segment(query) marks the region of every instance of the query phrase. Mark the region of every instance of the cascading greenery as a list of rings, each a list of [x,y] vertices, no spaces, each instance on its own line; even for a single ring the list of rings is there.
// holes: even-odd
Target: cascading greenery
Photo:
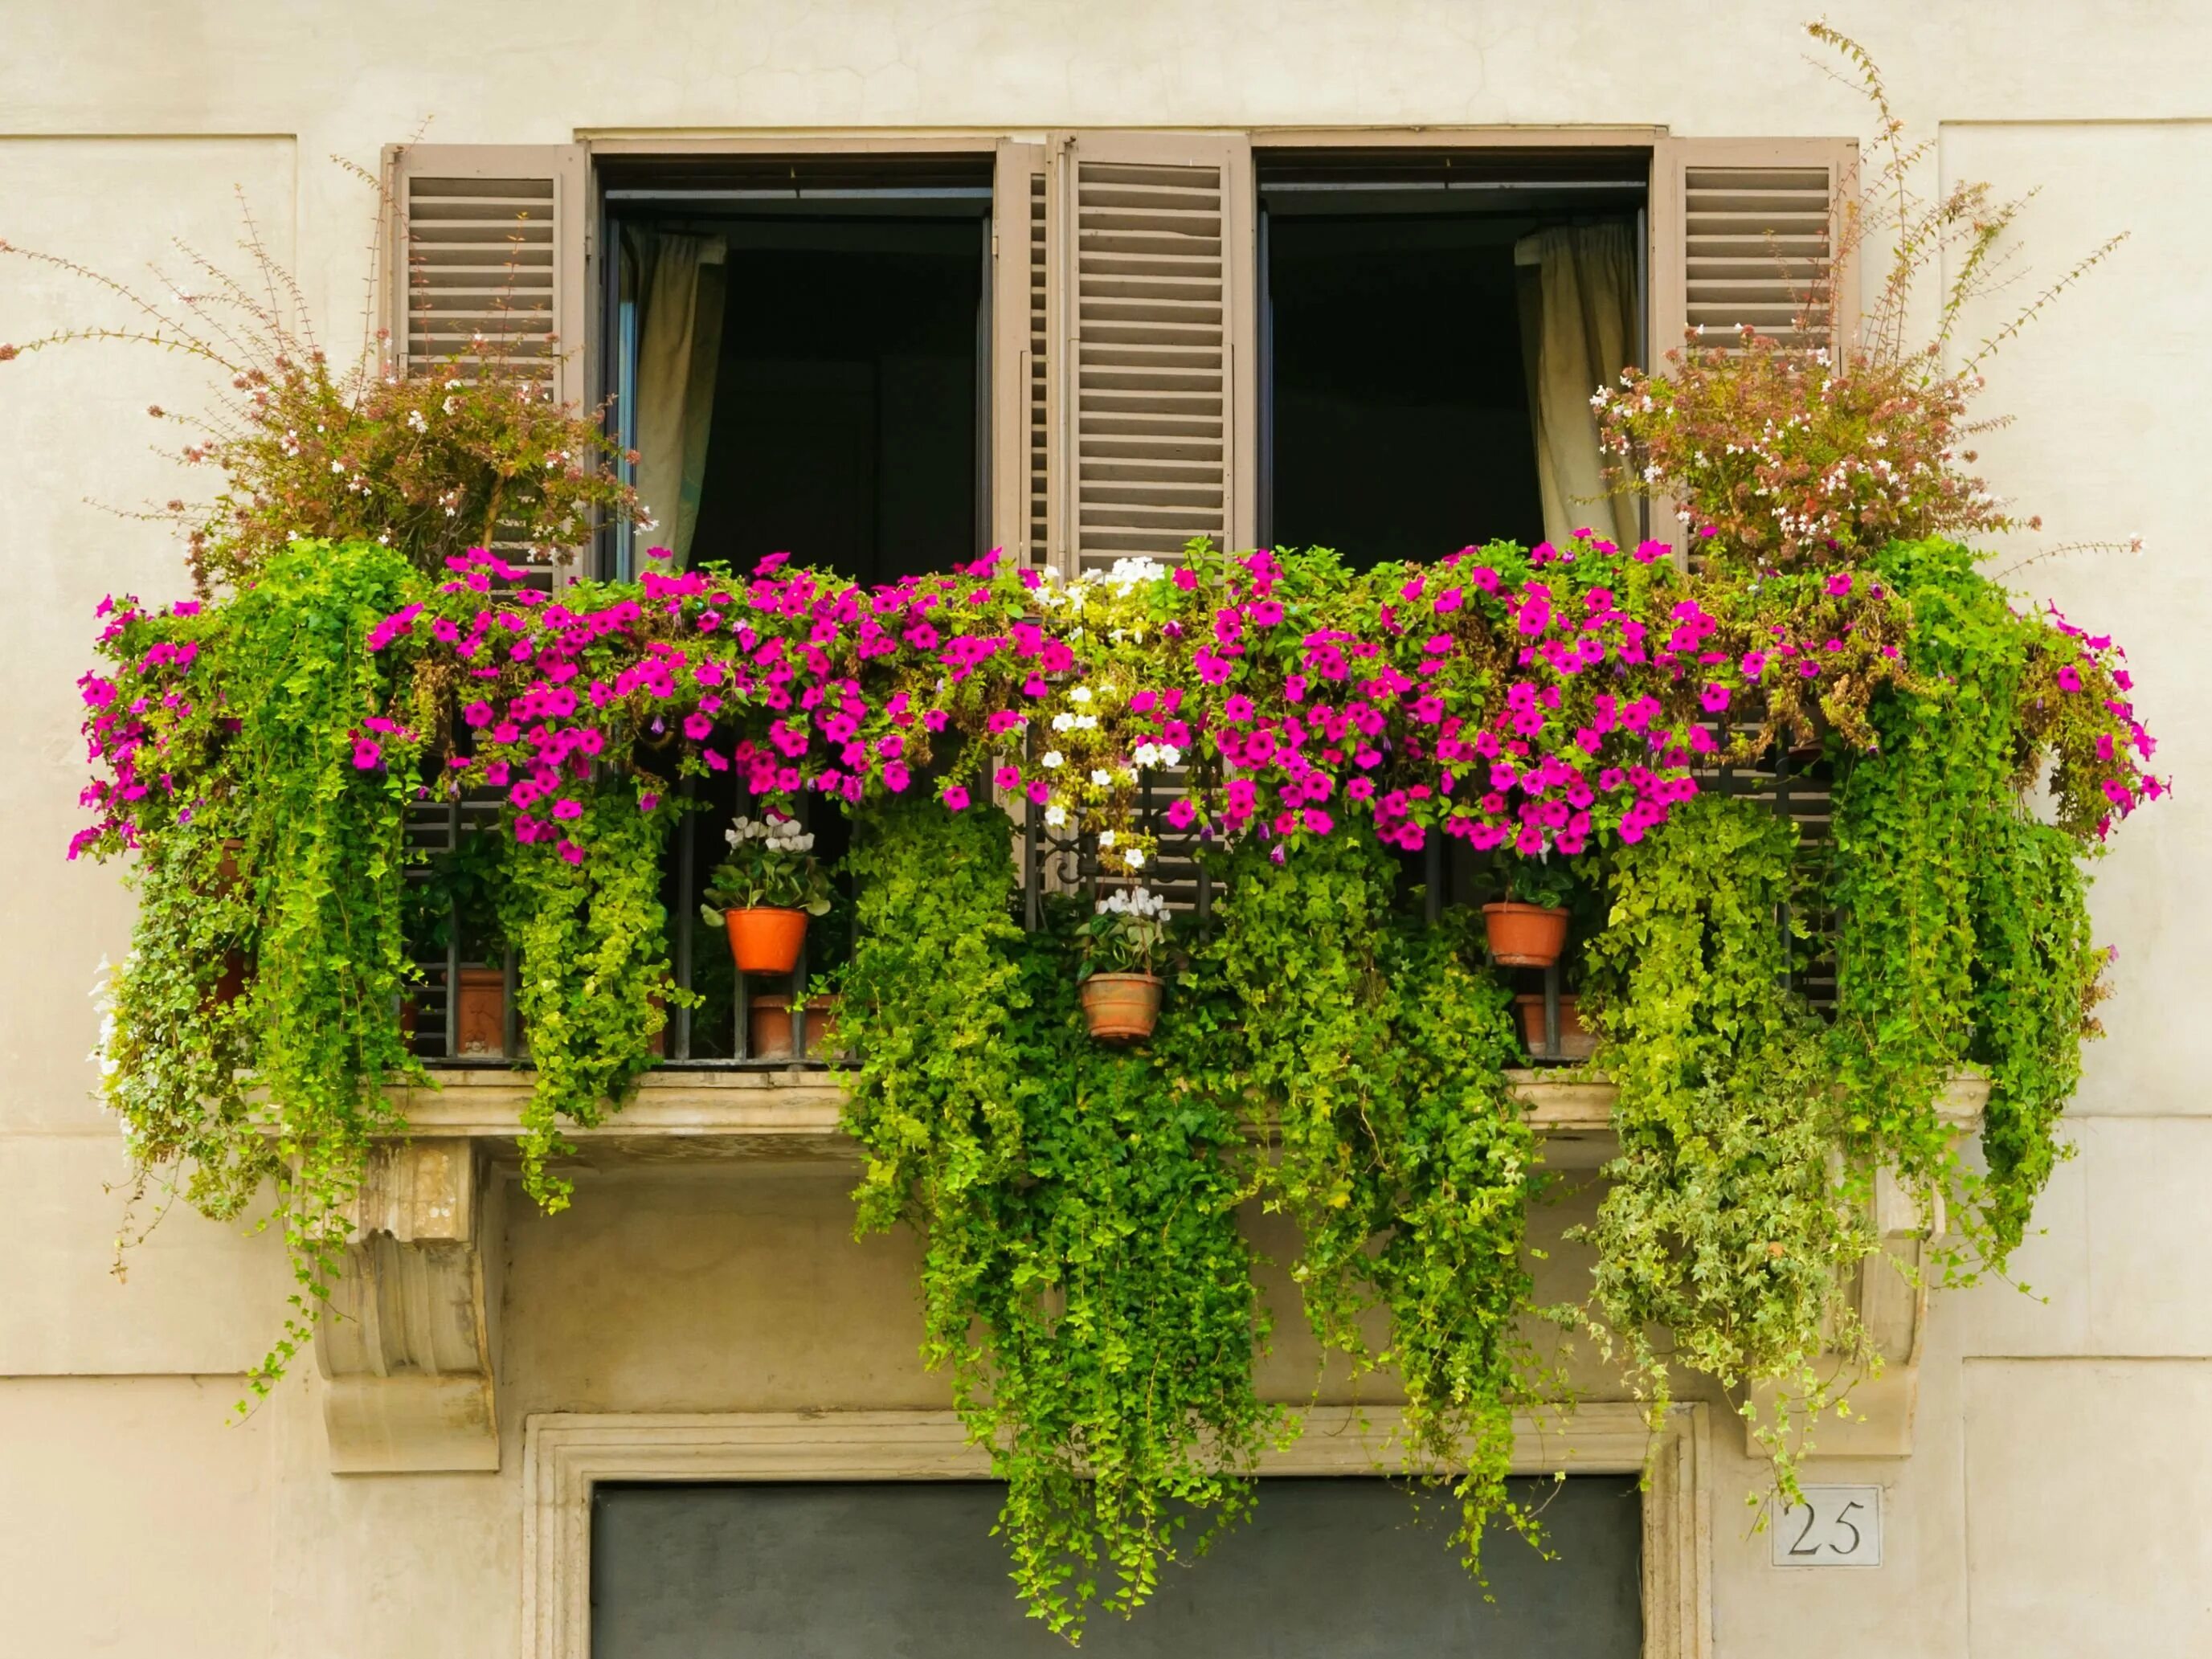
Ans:
[[[1232,860],[1218,929],[1200,959],[1220,988],[1217,1009],[1177,1008],[1174,1029],[1195,1032],[1193,1082],[1241,1109],[1249,1128],[1279,1147],[1256,1183],[1266,1204],[1297,1224],[1301,1249],[1290,1271],[1322,1347],[1350,1357],[1356,1371],[1387,1366],[1403,1387],[1408,1465],[1448,1474],[1462,1504],[1462,1545],[1474,1564],[1486,1517],[1505,1509],[1514,1404],[1529,1398],[1533,1357],[1519,1326],[1531,1289],[1524,1259],[1524,1212],[1538,1185],[1533,1131],[1504,1073],[1515,1051],[1504,991],[1478,962],[1461,916],[1436,930],[1393,915],[1397,867],[1372,839],[1346,837],[1280,863],[1250,848]],[[1386,1336],[1372,1341],[1370,1313],[1386,1315]]]
[[[590,1127],[630,1095],[637,1080],[655,1061],[669,1007],[693,994],[674,987],[667,958],[665,908],[661,900],[661,853],[677,807],[665,801],[641,811],[633,794],[595,795],[570,827],[571,838],[587,855],[573,864],[544,842],[515,846],[505,863],[499,899],[504,933],[518,954],[516,1004],[534,1073],[520,1146],[526,1190],[550,1212],[567,1207],[573,1184],[550,1163],[572,1150],[560,1130],[563,1121]]]
[[[406,561],[375,545],[297,543],[215,621],[192,613],[181,643],[134,619],[119,624],[129,649],[190,660],[204,653],[191,702],[176,692],[164,761],[182,773],[195,757],[207,759],[173,832],[160,838],[141,867],[142,904],[131,954],[109,988],[112,1044],[104,1058],[141,1167],[189,1160],[191,1200],[216,1215],[236,1215],[268,1179],[298,1282],[283,1334],[248,1383],[263,1395],[310,1336],[349,1230],[343,1210],[357,1187],[370,1139],[403,1127],[384,1085],[421,1075],[398,1024],[397,1000],[409,973],[402,914],[403,817],[420,748],[382,715],[392,692],[386,667],[364,643],[415,586]]]
[[[864,1229],[910,1221],[924,1241],[925,1357],[951,1371],[957,1407],[1009,1487],[1001,1518],[1018,1589],[1049,1627],[1075,1636],[1091,1605],[1125,1613],[1148,1599],[1187,1528],[1196,1550],[1250,1507],[1252,1464],[1278,1422],[1254,1392],[1253,1354],[1264,1333],[1248,1248],[1237,1225],[1238,1123],[1234,1113],[1179,1083],[1175,1049],[1115,1054],[1089,1042],[1074,999],[1075,954],[1066,928],[1026,936],[1010,921],[1012,868],[1004,825],[911,801],[878,815],[850,860],[861,881],[857,934],[840,1018],[860,1054],[846,1121],[871,1157],[859,1197]]]
[[[1844,1127],[1858,1156],[1893,1163],[1929,1202],[1941,1198],[1956,1214],[1961,1243],[1943,1259],[1954,1276],[2003,1263],[2057,1158],[2056,1115],[2075,1081],[2104,957],[2088,941],[2081,811],[2061,796],[2059,825],[2033,822],[2022,801],[2045,742],[2057,752],[2062,787],[2068,743],[2049,732],[2071,696],[2051,684],[2044,628],[2020,616],[1963,548],[1941,541],[1892,545],[1876,565],[1912,607],[1915,683],[1876,702],[1877,748],[1844,761],[1835,799],[1833,902],[1839,915],[1838,1019],[1832,1048],[1854,1106]],[[1948,1077],[1971,1059],[1989,1065],[1993,1085],[1985,1119],[1986,1181],[1961,1164],[1937,1105]]]
[[[1784,984],[1791,955],[1785,922],[1799,899],[1797,831],[1760,804],[1705,795],[1682,808],[1662,830],[1620,855],[1610,875],[1610,920],[1588,945],[1589,1013],[1606,1039],[1604,1066],[1619,1090],[1614,1115],[1621,1145],[1595,1222],[1575,1232],[1596,1249],[1592,1291],[1583,1322],[1608,1349],[1623,1352],[1638,1393],[1663,1408],[1674,1367],[1706,1375],[1733,1392],[1789,1488],[1793,1480],[1793,1435],[1834,1401],[1834,1384],[1820,1363],[1825,1348],[1844,1358],[1846,1376],[1869,1358],[1847,1293],[1851,1272],[1874,1248],[1863,1215],[1864,1168],[1833,1160],[1846,1103],[1832,1085],[1823,1027]],[[1778,1385],[1778,1407],[1762,1416],[1749,1385]]]

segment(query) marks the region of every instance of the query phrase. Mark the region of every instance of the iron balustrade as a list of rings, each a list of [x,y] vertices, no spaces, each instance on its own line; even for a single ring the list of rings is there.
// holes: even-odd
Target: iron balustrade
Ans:
[[[434,1066],[507,1066],[528,1063],[516,1011],[516,954],[501,935],[487,884],[469,876],[468,850],[477,837],[503,835],[497,800],[487,797],[413,809],[408,824],[417,961],[422,976],[403,1010],[415,1052]],[[709,938],[699,910],[724,826],[744,802],[729,784],[699,794],[669,839],[663,875],[673,983],[706,999],[697,1010],[683,1002],[669,1009],[660,1063],[674,1067],[757,1069],[830,1066],[818,1024],[812,1032],[804,993],[825,945],[833,962],[842,945],[840,926],[812,926],[793,974],[766,975],[740,972],[718,939]],[[1095,835],[1048,827],[1036,802],[1005,799],[1004,809],[1019,882],[1019,920],[1033,932],[1044,925],[1047,896],[1061,893],[1091,905],[1106,886],[1137,883],[1104,872]],[[1139,817],[1158,846],[1142,880],[1203,933],[1214,919],[1219,882],[1194,832],[1172,828],[1164,814],[1188,781],[1182,773],[1139,775]],[[1830,790],[1826,775],[1778,753],[1757,764],[1716,769],[1699,780],[1709,791],[1762,800],[1798,825],[1806,857],[1818,862],[1828,848]],[[1494,862],[1433,834],[1421,852],[1402,860],[1432,926],[1455,904],[1474,903],[1498,888]],[[1516,973],[1540,978],[1541,1035],[1527,1044],[1536,1064],[1573,1063],[1564,1023],[1562,971],[1558,964]],[[1816,948],[1790,970],[1792,981],[1817,1008],[1834,1000],[1833,954]],[[800,803],[801,822],[820,836],[825,864],[840,855],[849,834],[842,813]],[[781,998],[788,1024],[776,1030],[772,1000]],[[1812,916],[1810,931],[1821,939],[1832,918]],[[495,987],[499,1006],[489,1013],[484,1003]]]

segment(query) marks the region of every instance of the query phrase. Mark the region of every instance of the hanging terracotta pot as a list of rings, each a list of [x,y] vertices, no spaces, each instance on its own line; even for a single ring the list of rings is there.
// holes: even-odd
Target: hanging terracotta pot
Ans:
[[[1555,963],[1564,949],[1569,916],[1565,908],[1547,908],[1512,902],[1499,902],[1482,906],[1488,945],[1493,959],[1501,965],[1542,968]]]
[[[504,1055],[506,1042],[506,978],[503,968],[495,966],[465,966],[459,969],[455,990],[454,1056],[458,1058],[496,1058]]]
[[[725,911],[725,923],[735,964],[740,971],[750,973],[788,973],[795,968],[806,930],[808,915],[805,910],[766,908]]]
[[[1577,1061],[1589,1060],[1595,1051],[1595,1036],[1580,1022],[1577,996],[1565,994],[1559,998],[1559,1048],[1555,1054],[1545,1048],[1545,998],[1540,994],[1524,994],[1516,997],[1526,1043],[1533,1057]]]
[[[1152,975],[1132,973],[1101,973],[1086,979],[1079,988],[1091,1036],[1106,1042],[1139,1041],[1152,1035],[1158,1015],[1164,988],[1162,980]]]

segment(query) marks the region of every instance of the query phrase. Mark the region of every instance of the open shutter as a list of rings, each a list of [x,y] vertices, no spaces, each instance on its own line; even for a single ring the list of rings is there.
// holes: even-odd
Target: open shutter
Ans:
[[[596,366],[585,349],[592,212],[587,156],[580,144],[511,146],[416,144],[387,149],[385,165],[392,211],[380,307],[391,363],[403,375],[426,374],[454,360],[465,375],[472,362],[496,360],[528,369],[556,402],[585,407],[596,401]],[[560,560],[559,574],[573,576],[577,560]]]
[[[1046,424],[1047,324],[1046,149],[1042,144],[1004,141],[998,147],[993,200],[992,380],[992,544],[1030,565],[1044,563],[1047,542],[1047,453]]]
[[[1070,573],[1107,567],[1121,556],[1176,558],[1189,538],[1204,534],[1229,547],[1249,545],[1255,533],[1256,474],[1254,216],[1249,143],[1239,135],[1085,133],[1057,137],[1048,155],[1047,231],[1047,531],[1048,562]]]
[[[588,392],[583,349],[586,307],[587,163],[582,145],[417,145],[394,147],[387,152],[387,172],[397,221],[390,238],[392,262],[386,286],[386,322],[399,371],[418,374],[450,358],[490,356],[542,365],[548,391],[564,403],[582,404]]]
[[[1856,273],[1849,261],[1836,266],[1835,250],[1856,184],[1856,144],[1850,139],[1662,139],[1655,148],[1650,202],[1650,354],[1656,368],[1698,327],[1712,344],[1746,323],[1790,345],[1848,344],[1857,318]],[[1826,287],[1832,300],[1802,331],[1796,325],[1806,296]]]

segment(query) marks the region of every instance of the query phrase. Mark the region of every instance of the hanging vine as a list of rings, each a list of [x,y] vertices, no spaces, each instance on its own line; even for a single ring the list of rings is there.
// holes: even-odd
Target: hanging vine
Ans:
[[[1025,937],[1009,920],[1012,871],[1004,825],[914,801],[878,814],[850,861],[864,884],[841,1019],[863,1058],[853,1082],[847,1124],[870,1154],[860,1195],[863,1229],[910,1221],[924,1240],[925,1358],[951,1372],[958,1409],[1008,1488],[1000,1519],[1018,1589],[1047,1626],[1074,1638],[1094,1608],[1126,1615],[1151,1597],[1164,1564],[1206,1543],[1250,1508],[1252,1465],[1279,1420],[1255,1395],[1251,1366],[1265,1330],[1236,1212],[1237,1120],[1178,1083],[1168,1054],[1110,1054],[1089,1042],[1076,1006],[1071,930]]]

